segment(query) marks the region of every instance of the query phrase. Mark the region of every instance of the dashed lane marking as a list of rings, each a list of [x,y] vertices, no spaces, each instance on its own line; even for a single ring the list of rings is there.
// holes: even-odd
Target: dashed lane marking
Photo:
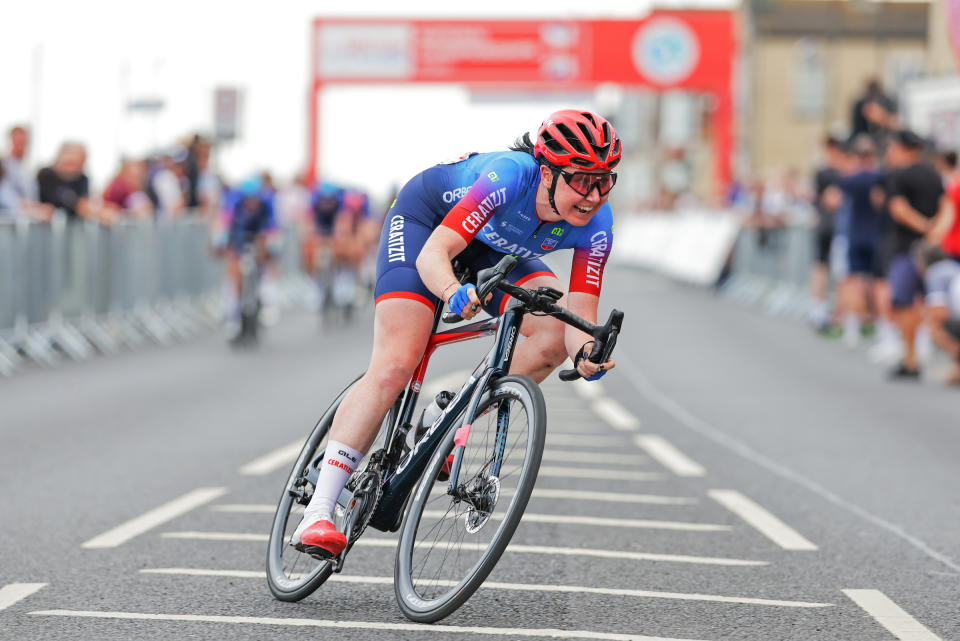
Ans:
[[[586,399],[593,400],[600,399],[603,395],[603,387],[598,381],[589,382],[581,378],[574,381],[574,388],[580,396]]]
[[[49,584],[45,583],[11,583],[0,588],[0,612],[37,592]]]
[[[192,622],[324,628],[352,630],[362,629],[390,631],[409,631],[450,635],[456,633],[511,637],[528,637],[599,640],[604,641],[694,641],[689,639],[671,639],[659,637],[577,630],[477,627],[434,624],[394,623],[359,621],[231,616],[214,615],[158,614],[126,612],[58,610],[33,611],[30,615],[45,616],[130,620]]]
[[[657,435],[649,434],[643,434],[634,436],[634,443],[648,454],[674,473],[679,476],[690,477],[700,477],[706,474],[705,468],[684,454],[665,439]]]
[[[621,451],[630,443],[622,436],[605,436],[587,433],[551,433],[549,428],[546,435],[546,445],[549,447],[555,445],[571,445],[579,447],[587,448],[610,447]]]
[[[732,490],[719,490],[715,489],[708,492],[709,496],[734,513],[782,548],[787,550],[808,551],[817,550],[818,547],[768,511],[738,491]]]
[[[836,494],[822,485],[754,449],[747,444],[700,418],[655,386],[639,369],[621,354],[621,364],[624,368],[624,373],[640,393],[687,428],[779,476],[795,483],[813,492],[822,498],[850,512],[898,537],[920,551],[956,572],[960,572],[960,564],[949,556],[933,548],[923,540],[905,530],[903,526],[889,521]]]
[[[680,593],[627,589],[547,584],[524,584],[496,582],[488,582],[481,584],[480,590],[498,590],[592,594],[641,598],[648,598],[740,604],[808,609],[830,607],[836,604],[799,601],[752,598],[690,593]],[[186,576],[266,579],[266,573],[262,571],[220,570],[188,568],[156,568],[139,570],[141,573],[152,574]],[[394,585],[394,577],[353,576],[333,575],[327,581],[357,584]],[[437,581],[440,586],[453,588],[457,581]]]
[[[295,461],[302,449],[305,441],[301,439],[285,446],[277,449],[242,466],[239,471],[241,475],[265,475],[270,473]]]
[[[563,525],[581,525],[593,527],[615,527],[645,529],[660,529],[680,531],[703,532],[717,532],[730,531],[732,527],[725,525],[667,521],[596,517],[590,516],[540,514],[525,512],[522,516],[522,521],[530,523],[549,523]],[[449,513],[438,511],[425,511],[424,515],[430,518],[442,518]],[[488,517],[494,520],[502,520],[503,516],[499,514],[495,514]]]
[[[171,520],[188,512],[225,494],[228,489],[220,487],[200,488],[165,504],[153,509],[142,515],[124,523],[82,544],[83,548],[94,549],[116,547],[146,532],[155,527]]]
[[[659,480],[663,478],[662,474],[654,472],[639,472],[591,468],[580,468],[545,466],[541,466],[538,473],[538,477],[554,477],[567,478],[642,481]]]
[[[860,607],[868,613],[897,638],[901,641],[942,641],[942,639],[929,630],[901,608],[881,591],[873,589],[844,589],[843,592]]]
[[[553,498],[567,500],[580,500],[625,503],[636,503],[670,505],[692,505],[698,502],[696,498],[666,496],[658,495],[576,490],[551,489],[547,488],[534,488],[532,498]]]
[[[564,548],[558,547],[511,544],[505,549],[508,553],[576,556],[641,561],[654,561],[724,566],[767,566],[770,562],[725,558],[636,552],[582,548]],[[251,533],[211,532],[184,531],[162,533],[163,538],[196,540],[249,542],[266,542],[269,538],[267,534]],[[368,538],[359,540],[354,544],[361,547],[383,547],[396,548],[397,542],[393,539]],[[456,545],[448,543],[437,542],[433,545],[437,549],[456,549],[469,552],[475,546],[465,543]]]
[[[602,398],[593,401],[592,406],[593,411],[613,428],[620,431],[634,431],[638,429],[640,425],[640,421],[615,400],[611,398]]]
[[[699,502],[696,498],[597,491],[535,488],[531,498],[571,500],[580,500],[594,502],[636,503],[643,504],[670,505],[693,505]],[[276,510],[276,506],[271,504],[218,504],[210,506],[211,511],[223,512],[273,514]],[[502,491],[502,495],[508,495],[512,492],[507,488]],[[302,512],[301,506],[293,509]]]
[[[570,462],[586,462],[589,457],[579,450],[563,450],[545,449],[542,456],[543,460]],[[605,453],[600,456],[604,464],[611,465],[628,465],[635,466],[645,464],[650,462],[650,458],[643,455],[621,454],[611,454]],[[590,463],[595,463],[591,459]]]

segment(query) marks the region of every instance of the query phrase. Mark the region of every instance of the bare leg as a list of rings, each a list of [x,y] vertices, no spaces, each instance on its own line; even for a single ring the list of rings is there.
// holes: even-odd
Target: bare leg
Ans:
[[[895,323],[900,330],[903,339],[904,347],[904,357],[903,362],[905,366],[911,369],[916,369],[918,365],[916,356],[915,341],[917,330],[922,320],[922,314],[920,305],[915,304],[910,307],[900,308],[894,307],[892,316]]]
[[[521,333],[527,338],[516,347],[511,367],[511,373],[528,375],[539,384],[568,357],[563,343],[565,324],[557,319],[547,316],[537,316],[527,315],[522,322]],[[548,276],[541,276],[526,282],[522,286],[532,289],[543,286],[561,289],[558,279]],[[557,302],[562,306],[566,304],[566,295]]]
[[[381,421],[409,380],[422,356],[431,332],[433,312],[421,302],[399,298],[382,300],[375,308],[373,350],[369,368],[344,399],[334,418],[330,438],[365,453],[376,438]]]

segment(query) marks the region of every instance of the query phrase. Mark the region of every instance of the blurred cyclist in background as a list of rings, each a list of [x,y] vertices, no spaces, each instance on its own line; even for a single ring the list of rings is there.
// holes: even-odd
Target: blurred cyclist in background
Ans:
[[[520,258],[507,280],[528,288],[549,287],[562,290],[561,282],[539,257],[558,249],[574,249],[569,290],[558,303],[595,324],[604,266],[612,246],[612,212],[606,201],[617,179],[613,170],[621,159],[621,141],[608,121],[590,112],[567,110],[556,112],[543,122],[534,143],[528,133],[507,152],[466,155],[455,161],[434,166],[413,177],[400,192],[387,215],[380,239],[372,358],[367,371],[350,390],[336,413],[314,494],[293,537],[294,545],[311,554],[330,557],[343,551],[347,541],[333,523],[332,510],[343,487],[375,439],[382,419],[409,380],[422,356],[432,329],[436,306],[444,304],[467,321],[483,307],[491,315],[501,314],[509,298],[497,290],[481,302],[474,283],[461,284],[452,271],[451,260],[457,258],[474,272],[497,263],[507,253]],[[594,343],[589,335],[548,316],[527,315],[519,329],[526,338],[517,346],[510,371],[541,381],[568,357],[580,375],[593,381],[615,366],[613,362],[594,363],[585,358]]]
[[[240,261],[244,251],[252,251],[260,268],[265,270],[274,262],[279,253],[282,239],[274,211],[272,191],[265,189],[259,178],[249,178],[225,194],[220,218],[214,222],[214,229],[212,234],[214,251],[225,259],[227,286],[225,299],[227,311],[226,316],[228,332],[233,336],[239,329],[239,304],[242,282]]]

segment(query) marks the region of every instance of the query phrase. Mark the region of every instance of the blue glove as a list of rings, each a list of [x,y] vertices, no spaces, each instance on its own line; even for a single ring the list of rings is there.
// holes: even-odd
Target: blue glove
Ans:
[[[468,305],[473,304],[469,296],[469,290],[476,289],[476,285],[468,283],[468,284],[461,285],[451,297],[448,304],[451,310],[458,315],[462,316],[464,311]]]
[[[608,371],[604,369],[589,377],[584,380],[589,381],[594,381],[598,380],[604,376],[607,372]]]

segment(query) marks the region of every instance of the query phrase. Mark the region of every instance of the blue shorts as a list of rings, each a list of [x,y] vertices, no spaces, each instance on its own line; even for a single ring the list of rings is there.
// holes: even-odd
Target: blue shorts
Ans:
[[[851,244],[848,249],[848,265],[850,274],[861,274],[880,275],[877,271],[877,252],[875,244],[863,243]]]
[[[887,276],[891,289],[891,301],[893,306],[897,308],[907,308],[913,306],[918,296],[924,292],[923,282],[915,264],[910,254],[899,254],[893,258]]]
[[[423,283],[416,268],[416,260],[427,239],[442,220],[447,211],[429,203],[424,193],[421,174],[407,183],[398,195],[397,199],[387,214],[383,225],[378,251],[375,302],[390,298],[404,298],[420,301],[433,310],[439,300]],[[475,240],[457,257],[458,261],[469,268],[473,273],[494,265],[505,255]],[[520,259],[507,278],[509,282],[520,285],[538,276],[556,276],[539,258]],[[502,291],[495,290],[489,303],[483,309],[492,316],[502,313],[508,298]]]

